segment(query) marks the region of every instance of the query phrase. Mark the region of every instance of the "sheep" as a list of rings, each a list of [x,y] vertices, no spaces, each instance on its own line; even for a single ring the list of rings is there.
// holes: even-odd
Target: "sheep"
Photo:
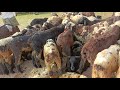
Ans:
[[[48,18],[36,18],[38,19],[33,19],[30,23],[31,27],[32,26],[36,24],[44,25],[42,24],[47,21]]]
[[[78,41],[74,41],[74,43],[72,47],[72,56],[80,56],[80,54],[83,44]]]
[[[105,49],[98,53],[96,56],[94,63],[92,67],[92,78],[113,78],[114,76],[114,72],[118,72],[117,71],[119,67],[119,58],[120,46],[116,44],[115,45],[111,45],[108,49]]]
[[[73,45],[74,41],[73,38],[73,34],[71,30],[71,29],[66,26],[65,30],[64,31],[64,32],[59,35],[58,35],[56,43],[60,52],[61,52],[62,57],[63,55],[62,59],[63,63],[62,62],[62,67],[63,73],[65,69],[66,71],[66,66],[68,61],[68,57],[66,56],[71,56],[71,49]],[[67,23],[67,25],[68,25],[68,24]],[[71,26],[70,25],[70,27],[71,27]]]
[[[22,35],[24,36],[19,36],[12,38],[14,39],[10,42],[9,47],[10,51],[11,50],[13,54],[15,59],[15,63],[14,64],[17,70],[17,72],[21,72],[22,73],[23,72],[20,67],[21,63],[21,58],[22,52],[31,52],[32,51],[32,47],[31,49],[29,42],[28,44],[28,41],[31,36],[32,35]]]
[[[71,72],[76,72],[78,70],[80,61],[80,56],[70,56],[68,62],[67,63],[67,67],[66,65],[67,69],[66,71]]]
[[[0,60],[1,64],[6,64],[7,66],[8,67],[9,67],[7,70],[9,69],[9,71],[4,73],[8,74],[9,73],[14,73],[14,72],[10,66],[11,65],[12,65],[13,58],[12,60],[11,56],[12,58],[12,52],[9,47],[10,42],[14,39],[11,37],[6,37],[8,38],[1,39],[0,42]]]
[[[80,66],[78,71],[81,73],[83,68],[84,68],[84,64],[85,64],[87,60],[90,64],[91,65],[93,65],[93,63],[96,57],[97,53],[103,50],[104,49],[108,48],[110,45],[115,44],[120,37],[120,27],[116,25],[117,26],[112,27],[111,30],[108,31],[108,32],[101,35],[95,38],[90,38],[90,40],[86,42],[81,51],[81,59]]]
[[[15,64],[15,66],[19,72],[23,72],[20,70],[20,62],[22,51],[28,51],[26,50],[31,51],[31,49],[28,44],[27,41],[31,36],[29,35],[25,35],[27,31],[25,28],[25,30],[20,32],[16,32],[15,34],[11,36],[0,40],[0,51],[1,59],[5,59],[5,62],[9,64],[9,66],[13,64],[10,63],[14,60],[10,60],[11,57],[13,57],[15,61],[14,66]],[[12,72],[11,70],[10,72]],[[14,56],[11,56],[12,55]]]
[[[112,16],[108,18],[103,20],[103,21],[107,21],[109,25],[114,24],[112,23],[116,23],[115,22],[120,20],[120,16]]]
[[[41,61],[39,62],[43,61],[41,58],[43,47],[44,43],[45,45],[46,40],[51,39],[55,39],[55,37],[56,37],[61,33],[64,31],[64,25],[60,25],[55,27],[54,27],[43,32],[39,32],[39,31],[30,38],[28,42],[29,42],[29,43],[32,48],[32,56],[33,64],[36,68],[41,67],[42,64],[40,65],[41,64],[36,62],[39,61],[37,62]]]
[[[91,26],[89,26],[77,25],[74,31],[74,34],[78,41],[82,41],[80,42],[85,43],[92,37],[98,37],[98,36],[108,32],[110,30],[108,29],[116,25],[120,26],[120,21],[119,20],[117,21],[113,24],[109,25],[110,24],[106,21],[103,21],[98,23]]]
[[[60,52],[64,52],[66,55],[70,56],[71,54],[71,50],[70,50],[74,42],[73,37],[72,31],[68,30],[70,29],[66,30],[68,29],[66,28],[63,33],[59,34],[57,38],[57,42],[56,40],[57,46],[61,49],[63,50]]]
[[[61,71],[61,65],[62,61],[61,63],[61,58],[56,44],[55,43],[52,39],[48,39],[46,42],[46,44],[44,46],[44,51],[43,49],[44,54],[44,58],[45,64],[47,68],[48,74],[49,72],[50,77],[54,76],[52,72],[56,72]],[[53,66],[57,65],[57,68]]]
[[[10,25],[4,25],[0,27],[0,39],[2,39],[10,36],[17,32],[21,32],[20,31],[17,27],[14,27]],[[6,27],[9,26],[10,26],[12,31],[11,31]]]
[[[74,24],[78,24],[79,20],[84,16],[80,15],[74,15],[76,16],[71,15],[70,18],[71,22],[76,23]]]
[[[95,18],[95,13],[93,12],[82,12],[82,15],[85,16],[89,17],[90,16],[94,16]]]
[[[58,16],[53,16],[49,18],[47,18],[49,19],[45,22],[50,23],[54,26],[57,26],[61,24],[62,23],[62,19]]]

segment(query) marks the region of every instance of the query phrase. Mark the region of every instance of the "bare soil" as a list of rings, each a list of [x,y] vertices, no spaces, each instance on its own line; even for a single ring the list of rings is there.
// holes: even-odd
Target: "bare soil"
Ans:
[[[24,72],[22,73],[17,73],[6,75],[0,75],[0,78],[50,78],[47,73],[46,69],[44,68],[35,68],[33,65],[31,60],[29,61],[25,61],[21,66],[21,67]],[[67,72],[63,74],[60,76],[58,77],[61,78],[90,78],[91,76],[91,68],[88,68],[84,73],[83,71],[83,75],[78,74],[73,72]]]

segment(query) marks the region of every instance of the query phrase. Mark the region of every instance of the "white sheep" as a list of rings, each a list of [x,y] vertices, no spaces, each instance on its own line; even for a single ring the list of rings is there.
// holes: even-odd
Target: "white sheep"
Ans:
[[[92,78],[109,78],[113,77],[114,71],[115,73],[118,69],[120,60],[119,62],[119,56],[120,46],[116,44],[115,45],[111,45],[108,49],[105,49],[97,54],[96,58],[93,65],[92,72]]]

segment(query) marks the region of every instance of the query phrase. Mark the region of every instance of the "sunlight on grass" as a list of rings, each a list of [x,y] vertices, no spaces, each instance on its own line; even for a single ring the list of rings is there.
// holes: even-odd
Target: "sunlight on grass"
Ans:
[[[18,14],[16,17],[18,21],[20,24],[19,26],[21,30],[23,29],[28,25],[29,25],[32,20],[36,18],[41,18],[50,17],[51,16],[51,12],[42,12],[42,13],[37,15],[33,14]],[[95,11],[96,15],[101,15],[102,17],[102,19],[109,17],[112,15],[112,12],[96,12]],[[0,25],[3,25],[3,22],[1,18],[0,19]],[[62,12],[57,12],[59,16],[60,14],[61,16]]]

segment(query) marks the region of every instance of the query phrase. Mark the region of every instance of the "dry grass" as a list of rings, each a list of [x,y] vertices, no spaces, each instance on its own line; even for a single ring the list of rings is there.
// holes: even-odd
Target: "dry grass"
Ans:
[[[19,26],[21,30],[24,29],[28,24],[29,26],[29,24],[33,19],[37,18],[50,17],[51,16],[50,12],[44,12],[41,14],[37,15],[33,14],[29,14],[21,15],[16,16],[17,19],[20,24],[20,26]],[[96,12],[96,15],[101,15],[103,19],[111,16],[112,14],[112,12]],[[2,19],[0,17],[0,25],[3,25]],[[60,16],[62,12],[58,12],[58,13]]]

